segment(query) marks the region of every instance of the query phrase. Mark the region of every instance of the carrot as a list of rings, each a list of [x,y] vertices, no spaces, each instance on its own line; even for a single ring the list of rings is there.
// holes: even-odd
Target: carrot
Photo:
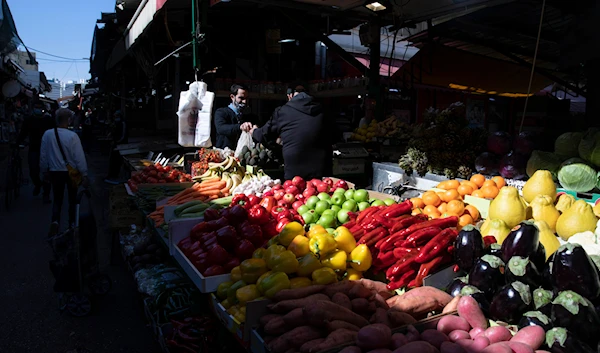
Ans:
[[[203,188],[200,188],[196,191],[202,192],[202,191],[218,189],[219,190],[226,187],[226,182],[222,181],[221,182],[212,184]]]
[[[210,190],[204,191],[201,193],[203,196],[207,196],[209,197],[215,195],[220,195],[221,193],[219,189],[214,189],[216,190]]]

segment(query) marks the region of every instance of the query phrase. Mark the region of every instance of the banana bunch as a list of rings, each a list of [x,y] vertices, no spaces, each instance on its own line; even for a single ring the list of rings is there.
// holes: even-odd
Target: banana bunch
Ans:
[[[227,156],[224,161],[219,163],[209,162],[209,169],[203,174],[192,179],[196,182],[201,182],[216,179],[220,179],[226,182],[227,187],[231,190],[241,183],[246,171],[244,167],[240,165],[238,160],[232,156]]]
[[[242,182],[247,182],[252,180],[253,179],[260,179],[264,176],[266,176],[266,175],[262,169],[259,169],[256,173],[252,174],[254,173],[246,172],[244,175]]]

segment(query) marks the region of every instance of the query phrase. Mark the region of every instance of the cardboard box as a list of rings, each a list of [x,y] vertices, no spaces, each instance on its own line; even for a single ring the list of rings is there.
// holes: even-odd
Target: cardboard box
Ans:
[[[482,219],[488,219],[489,209],[492,200],[491,199],[487,199],[476,197],[474,197],[470,195],[465,195],[464,200],[465,203],[473,206],[476,207],[479,212]]]
[[[367,191],[369,195],[369,199],[384,200],[390,198],[396,201],[399,201],[400,197],[393,195],[385,193],[369,190],[367,190]]]

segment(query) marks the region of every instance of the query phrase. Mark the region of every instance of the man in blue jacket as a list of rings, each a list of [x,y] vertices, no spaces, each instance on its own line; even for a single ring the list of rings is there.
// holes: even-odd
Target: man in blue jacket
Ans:
[[[214,116],[214,122],[216,133],[216,140],[215,147],[223,149],[226,147],[235,150],[242,131],[249,132],[253,125],[249,122],[244,122],[242,116],[247,103],[247,90],[243,85],[233,84],[230,89],[230,93],[231,103],[226,107],[217,109]]]

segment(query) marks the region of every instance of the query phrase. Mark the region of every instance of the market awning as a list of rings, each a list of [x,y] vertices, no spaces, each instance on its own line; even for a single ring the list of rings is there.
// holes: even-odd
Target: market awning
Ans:
[[[393,75],[395,79],[416,84],[435,86],[468,91],[481,94],[487,94],[510,97],[526,97],[531,70],[525,67],[505,61],[491,58],[436,44],[429,44],[425,46]],[[538,74],[534,74],[531,90],[531,95],[553,83],[553,81]]]

